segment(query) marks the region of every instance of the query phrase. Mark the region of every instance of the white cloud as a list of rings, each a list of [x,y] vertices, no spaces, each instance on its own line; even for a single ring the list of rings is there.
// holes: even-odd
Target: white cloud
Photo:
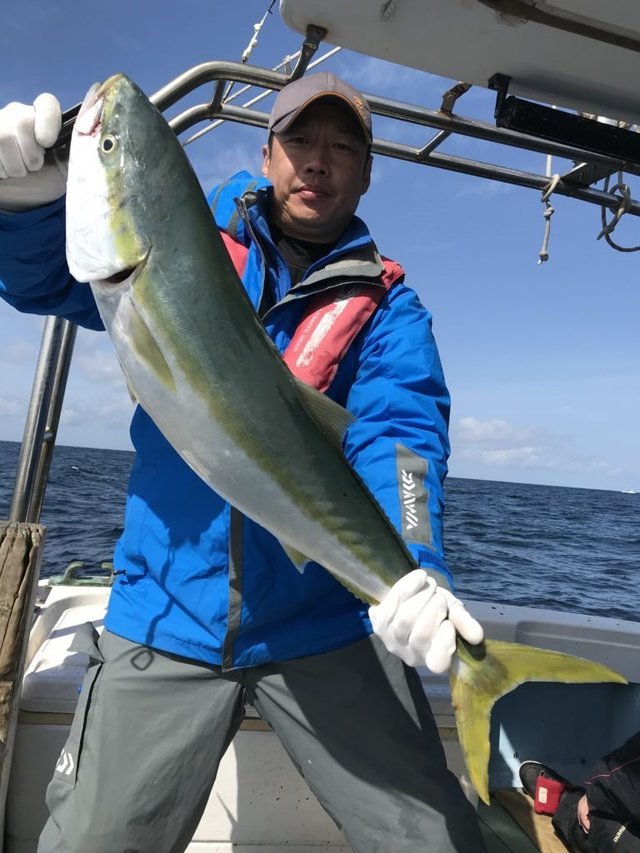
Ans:
[[[133,402],[125,395],[119,395],[113,394],[108,396],[99,403],[78,398],[65,402],[61,414],[61,425],[68,429],[76,429],[80,427],[98,427],[102,430],[108,428],[121,427],[128,424],[131,418],[133,410]]]
[[[625,474],[623,466],[605,459],[589,458],[578,448],[576,438],[536,426],[517,425],[502,419],[480,419],[471,415],[460,419],[452,429],[452,462],[463,469],[471,465],[476,472],[484,468],[491,469],[491,476],[496,476],[496,468],[501,470],[500,477],[518,471],[538,472],[542,481],[549,481],[549,472],[560,472],[563,481],[574,479],[583,480],[594,474],[612,480]]]
[[[35,364],[38,352],[38,346],[33,342],[29,342],[22,340],[18,340],[9,343],[4,349],[2,361],[11,364],[16,364],[23,365],[25,362]]]
[[[614,464],[604,461],[593,460],[584,464],[580,462],[573,463],[573,467],[593,473],[601,474],[608,478],[615,478],[624,476],[626,468],[623,464]]]
[[[541,469],[546,470],[562,467],[564,459],[563,449],[567,440],[559,434],[553,434],[537,427],[516,425],[501,419],[482,420],[471,415],[460,419],[452,433],[454,453],[459,459],[493,468]]]
[[[480,456],[483,463],[489,466],[527,468],[544,468],[549,469],[558,467],[558,461],[547,457],[545,447],[525,447],[491,450],[482,450]]]
[[[9,419],[18,418],[22,419],[25,414],[25,410],[24,401],[13,395],[5,395],[0,396],[0,419],[4,420]]]
[[[465,443],[500,444],[513,448],[533,440],[540,431],[530,427],[515,426],[503,420],[497,419],[483,420],[473,417],[462,417],[458,423],[457,428],[458,438]]]
[[[241,170],[246,170],[259,175],[262,163],[261,146],[266,140],[266,134],[261,134],[253,129],[253,143],[234,141],[229,145],[230,137],[226,136],[222,141],[228,143],[220,145],[220,138],[213,140],[216,135],[220,136],[224,128],[210,132],[209,139],[205,136],[202,145],[199,150],[194,147],[197,143],[187,146],[186,151],[197,174],[204,192],[208,194],[215,185]]]
[[[123,374],[110,341],[106,335],[101,335],[83,330],[79,330],[75,348],[73,365],[74,371],[86,379],[120,388],[124,385]]]
[[[493,180],[486,180],[482,181],[468,181],[457,186],[454,191],[452,196],[455,200],[467,197],[476,196],[487,199],[505,196],[514,192],[514,186],[504,182]]]

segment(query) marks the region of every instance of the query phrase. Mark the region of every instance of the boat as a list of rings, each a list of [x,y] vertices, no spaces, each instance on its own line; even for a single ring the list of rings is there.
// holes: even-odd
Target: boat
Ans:
[[[631,688],[619,685],[571,685],[525,684],[498,702],[492,715],[490,781],[493,791],[517,793],[519,762],[532,756],[550,763],[568,778],[579,779],[584,768],[637,729],[636,710],[640,695],[640,624],[523,607],[466,602],[491,638],[512,641],[576,654],[613,666],[635,684]],[[36,616],[28,646],[7,802],[4,835],[4,853],[35,853],[39,831],[46,821],[45,790],[62,750],[88,660],[86,654],[69,649],[77,628],[89,620],[101,631],[109,592],[106,586],[75,585],[71,582],[52,585],[46,580],[37,585]],[[315,853],[319,848],[344,853],[349,850],[336,828],[312,796],[274,734],[250,707],[244,722],[223,760],[207,806],[188,853],[286,853]],[[447,679],[420,669],[421,679],[433,710],[449,764],[475,802],[459,748]],[[490,808],[478,803],[479,815],[491,853],[503,850],[500,826],[506,823],[511,838],[515,829],[507,812],[498,800]]]
[[[349,4],[326,0],[281,0],[283,19],[305,35],[299,59],[290,75],[241,63],[209,61],[186,71],[152,96],[159,109],[169,108],[201,86],[215,83],[214,97],[175,116],[170,122],[178,135],[198,123],[229,120],[266,128],[268,114],[226,102],[223,95],[231,81],[276,90],[305,71],[324,38],[360,51],[463,81],[445,92],[441,106],[406,104],[366,93],[374,113],[395,120],[399,128],[419,124],[436,132],[420,149],[397,140],[375,138],[372,150],[381,155],[547,191],[550,177],[439,153],[437,149],[445,137],[458,132],[502,145],[538,151],[572,160],[575,165],[556,181],[552,191],[616,212],[621,197],[593,186],[596,180],[622,168],[639,169],[640,158],[627,157],[631,138],[605,133],[622,129],[583,117],[582,111],[630,122],[639,105],[628,64],[640,26],[640,11],[628,0],[604,11],[594,0],[564,0],[552,9],[543,4],[493,0],[354,0]],[[635,731],[640,679],[640,623],[561,612],[470,601],[466,605],[484,625],[487,636],[575,654],[609,665],[630,680],[630,686],[524,684],[498,702],[492,718],[490,784],[494,796],[490,807],[478,802],[468,781],[459,747],[447,680],[420,669],[423,687],[431,703],[450,766],[476,805],[489,851],[557,850],[519,792],[518,765],[530,756],[551,763],[565,776],[578,781],[584,768]],[[6,795],[3,850],[7,853],[33,853],[46,816],[45,787],[60,756],[88,659],[69,648],[76,629],[88,620],[100,631],[110,590],[102,578],[79,584],[72,573],[60,583],[37,579],[43,532],[38,523],[75,336],[75,328],[67,320],[47,319],[24,435],[8,525],[0,525],[0,545],[17,532],[28,530],[34,547],[22,557],[29,590],[23,596],[27,630],[14,662],[16,682],[5,749],[3,784]],[[271,730],[249,707],[243,725],[224,758],[204,816],[190,844],[188,853],[280,853],[348,850],[337,829],[309,793]],[[471,85],[495,86],[498,108],[525,96],[572,109],[580,120],[602,125],[603,133],[583,144],[582,124],[540,135],[530,123],[525,128],[465,118],[453,110]],[[577,39],[585,39],[606,58],[607,81],[592,85],[596,60],[579,65]],[[469,56],[464,33],[474,28],[487,40]],[[461,37],[458,50],[439,50],[447,32]],[[640,205],[630,198],[624,212],[639,216]],[[542,12],[553,13],[555,25],[533,19]],[[64,114],[67,133],[77,110]],[[493,62],[485,67],[481,62],[488,54]]]
[[[515,95],[585,113],[635,123],[640,113],[640,94],[636,85],[640,39],[640,8],[634,0],[620,0],[612,5],[590,0],[506,0],[359,0],[348,4],[335,0],[282,0],[281,14],[290,27],[304,34],[310,25],[324,29],[326,41],[362,53],[474,85],[495,89],[495,75],[510,79],[509,88]]]

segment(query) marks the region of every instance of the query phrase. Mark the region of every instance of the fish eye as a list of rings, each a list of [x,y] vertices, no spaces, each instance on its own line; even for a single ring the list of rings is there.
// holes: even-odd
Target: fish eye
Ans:
[[[101,149],[104,153],[109,153],[115,148],[117,143],[116,138],[110,134],[106,134],[102,137],[100,145]]]

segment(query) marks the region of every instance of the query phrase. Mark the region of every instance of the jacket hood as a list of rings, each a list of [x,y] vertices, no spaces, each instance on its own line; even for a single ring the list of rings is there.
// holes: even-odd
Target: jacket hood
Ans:
[[[239,219],[236,201],[247,192],[265,190],[272,185],[267,179],[261,176],[255,176],[244,170],[235,174],[226,181],[214,187],[208,197],[208,202],[218,227],[227,232],[233,229],[235,238],[245,243],[245,227],[243,221]]]
[[[237,201],[246,193],[256,192],[262,203],[252,210],[252,220],[260,232],[268,236],[269,228],[266,219],[267,192],[272,186],[271,182],[262,176],[256,176],[244,170],[235,174],[225,182],[214,187],[207,199],[218,227],[228,233],[235,239],[247,245],[249,241],[244,222],[238,211]],[[332,253],[338,255],[353,251],[364,250],[375,253],[377,250],[366,225],[358,216],[354,215],[351,221],[338,241]]]

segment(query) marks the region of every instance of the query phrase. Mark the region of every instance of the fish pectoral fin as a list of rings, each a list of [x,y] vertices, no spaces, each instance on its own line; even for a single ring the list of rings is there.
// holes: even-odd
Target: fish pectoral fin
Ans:
[[[470,779],[480,798],[489,805],[490,716],[494,705],[497,700],[525,682],[596,683],[605,682],[627,684],[627,679],[607,666],[567,654],[515,643],[487,640],[481,646],[471,647],[459,641],[456,658],[450,674],[451,699],[456,713],[456,722],[461,749]]]
[[[128,331],[131,347],[138,359],[147,365],[159,382],[171,391],[175,393],[176,383],[172,371],[161,349],[139,310],[133,301],[130,303],[131,309],[128,315]]]
[[[138,400],[137,396],[133,390],[131,385],[127,379],[126,381],[126,385],[128,393],[132,403],[136,405],[138,404]]]
[[[287,543],[280,541],[281,546],[298,571],[303,574],[306,566],[311,560],[311,559]]]
[[[138,403],[138,399],[128,378],[125,370],[120,359],[118,357],[118,362],[120,367],[122,371],[128,393],[132,403],[136,406]]]
[[[132,403],[135,405],[137,405],[139,401],[127,376],[120,362],[120,366],[122,370],[128,394]]]
[[[341,449],[345,433],[355,417],[343,407],[319,391],[294,377],[294,381],[301,396],[307,410],[330,440]]]

